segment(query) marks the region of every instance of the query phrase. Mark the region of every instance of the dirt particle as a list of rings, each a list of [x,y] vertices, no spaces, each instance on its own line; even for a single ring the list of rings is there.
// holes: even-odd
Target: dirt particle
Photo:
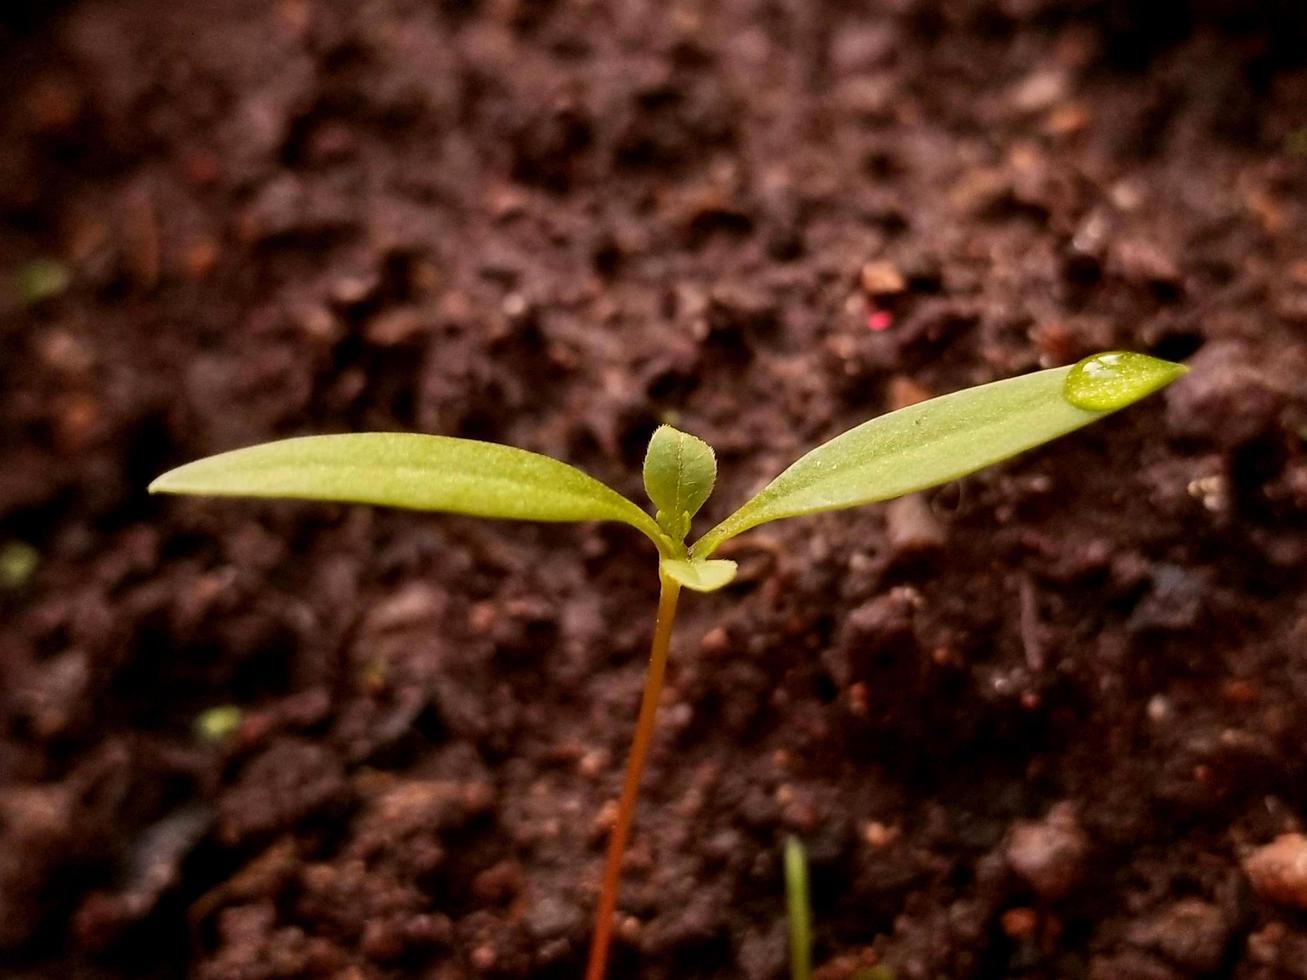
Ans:
[[[389,962],[399,957],[405,950],[405,938],[395,923],[385,919],[374,919],[364,925],[361,940],[361,946],[364,953],[371,958],[380,962]]]
[[[577,761],[577,771],[583,776],[589,779],[597,779],[609,771],[611,764],[611,753],[605,749],[592,749],[583,753]]]
[[[888,537],[892,549],[898,557],[934,552],[943,548],[947,541],[946,529],[936,516],[928,501],[918,493],[891,501],[886,507],[885,513]]]
[[[1259,685],[1254,681],[1241,678],[1235,678],[1225,681],[1221,686],[1222,699],[1231,704],[1241,706],[1245,706],[1255,703],[1260,696]]]
[[[1148,954],[1132,952],[1094,957],[1090,963],[1088,973],[1089,980],[1186,980],[1178,970],[1154,956]]]
[[[516,861],[504,860],[479,873],[473,881],[472,890],[478,901],[488,905],[502,905],[508,903],[520,893],[525,882],[521,866]]]
[[[46,877],[64,867],[66,860],[75,853],[76,815],[71,786],[56,785],[48,787],[9,787],[0,793],[0,949],[12,950],[21,946],[40,928],[49,909],[49,895],[43,892]]]
[[[901,828],[885,824],[879,821],[869,821],[863,825],[862,832],[863,839],[868,845],[877,850],[883,849],[891,844],[901,836]]]
[[[584,925],[585,918],[581,909],[574,903],[561,897],[552,895],[531,896],[526,904],[523,923],[528,933],[538,941],[564,936],[580,932]]]
[[[1275,380],[1277,371],[1261,362],[1247,345],[1232,340],[1206,344],[1189,361],[1191,372],[1181,383],[1173,386],[1165,392],[1167,425],[1173,435],[1214,444],[1222,450],[1232,450],[1275,432],[1286,397]],[[1291,366],[1287,356],[1278,365]]]
[[[1013,106],[1018,110],[1025,113],[1038,113],[1050,109],[1066,97],[1068,86],[1068,80],[1064,72],[1057,68],[1041,68],[1032,72],[1019,82],[1009,93],[1009,98]]]
[[[1243,860],[1243,868],[1258,896],[1271,903],[1307,910],[1307,836],[1297,833],[1286,833],[1254,851]]]
[[[608,834],[611,830],[615,823],[619,807],[618,801],[610,799],[603,804],[593,820],[591,829],[594,836],[598,837]]]
[[[249,765],[236,785],[224,796],[219,805],[219,832],[222,839],[230,843],[236,843],[290,825],[309,814],[342,802],[349,795],[339,759],[321,746],[303,741],[286,739],[277,742]]]
[[[638,944],[643,932],[643,924],[639,918],[631,915],[620,916],[616,929],[617,936],[628,945],[634,946]]]
[[[719,656],[729,651],[731,645],[728,633],[724,627],[716,626],[706,632],[700,642],[700,646],[703,652],[710,656]]]
[[[1173,904],[1152,917],[1138,922],[1130,930],[1129,939],[1135,945],[1158,953],[1169,962],[1199,974],[1207,974],[1216,972],[1223,961],[1233,933],[1233,925],[1224,911],[1211,903],[1195,899],[1184,899]]]
[[[869,296],[878,299],[902,294],[907,288],[907,281],[903,274],[894,263],[886,260],[866,262],[861,268],[859,280],[863,291]]]
[[[420,336],[427,326],[422,315],[418,310],[406,306],[386,311],[369,321],[365,329],[365,336],[369,343],[382,347],[395,347],[409,342]]]
[[[1081,880],[1089,851],[1089,842],[1079,824],[1073,806],[1064,802],[1054,806],[1042,820],[1018,822],[1011,830],[1006,847],[1008,865],[1042,898],[1052,901],[1068,895]]]
[[[1015,940],[1028,940],[1033,937],[1038,926],[1039,916],[1035,910],[1027,907],[1019,907],[1006,910],[1001,917],[1001,926],[1005,935]]]

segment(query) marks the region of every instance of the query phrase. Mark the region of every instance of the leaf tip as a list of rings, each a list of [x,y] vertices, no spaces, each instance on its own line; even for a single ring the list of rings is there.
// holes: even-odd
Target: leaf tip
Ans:
[[[1105,412],[1123,408],[1167,386],[1188,372],[1186,365],[1128,351],[1109,351],[1085,358],[1072,367],[1064,382],[1063,395],[1072,405],[1088,411]]]
[[[158,476],[147,485],[147,492],[152,495],[165,494],[182,494],[202,492],[195,487],[188,479],[196,463],[189,463],[168,470]]]

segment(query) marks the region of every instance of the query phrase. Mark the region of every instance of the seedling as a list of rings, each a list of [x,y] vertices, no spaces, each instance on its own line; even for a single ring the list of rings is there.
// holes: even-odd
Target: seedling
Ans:
[[[783,856],[788,924],[791,980],[812,980],[812,920],[808,866],[805,848],[796,837],[791,836],[786,839]],[[877,965],[857,972],[852,980],[894,980],[892,970],[882,965]]]
[[[789,933],[789,947],[791,971],[791,980],[811,980],[812,940],[811,913],[808,871],[805,849],[798,839],[792,836],[787,838],[784,850],[784,867]]]
[[[644,486],[656,510],[654,515],[579,470],[552,458],[499,444],[433,435],[377,433],[299,437],[207,457],[166,473],[150,485],[151,492],[349,502],[487,517],[544,521],[614,521],[628,524],[648,537],[657,550],[660,593],[645,686],[607,856],[585,980],[602,980],[606,970],[622,858],[631,828],[638,788],[650,743],[680,590],[711,592],[728,584],[736,574],[735,562],[711,557],[724,542],[763,523],[886,500],[953,480],[1082,427],[1169,384],[1187,370],[1183,366],[1137,354],[1114,352],[1089,357],[1075,366],[1046,370],[949,394],[862,423],[809,452],[692,545],[685,543],[693,518],[711,494],[716,478],[716,458],[707,443],[664,424],[653,433],[644,464]]]

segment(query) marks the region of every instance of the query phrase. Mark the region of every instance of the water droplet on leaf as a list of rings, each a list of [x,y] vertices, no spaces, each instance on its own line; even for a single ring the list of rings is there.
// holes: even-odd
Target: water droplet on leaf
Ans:
[[[1111,411],[1122,408],[1164,387],[1189,370],[1183,365],[1137,353],[1116,351],[1094,355],[1076,363],[1064,381],[1063,395],[1072,405],[1090,411]]]

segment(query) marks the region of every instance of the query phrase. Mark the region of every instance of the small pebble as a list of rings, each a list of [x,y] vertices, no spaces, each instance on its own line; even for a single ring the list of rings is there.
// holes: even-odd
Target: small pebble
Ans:
[[[1068,81],[1064,72],[1059,69],[1038,69],[1026,76],[1009,93],[1010,100],[1014,107],[1022,112],[1031,113],[1041,112],[1049,109],[1065,98],[1068,85]]]
[[[1232,933],[1232,925],[1224,912],[1218,906],[1196,899],[1189,898],[1179,900],[1156,915],[1137,921],[1130,929],[1130,942],[1144,949],[1156,952],[1170,962],[1193,971],[1197,975],[1209,975],[1218,971],[1225,957]]]
[[[888,261],[874,261],[863,264],[860,275],[860,282],[864,292],[873,297],[881,297],[897,295],[905,291],[907,284],[905,277],[895,264]]]
[[[584,753],[578,761],[577,767],[580,774],[591,779],[598,777],[608,770],[610,763],[610,755],[606,749],[593,749]]]
[[[1288,833],[1280,836],[1270,843],[1256,850],[1243,861],[1243,867],[1258,897],[1272,903],[1307,910],[1307,836],[1297,833]]]
[[[862,827],[862,835],[867,844],[876,849],[882,849],[895,841],[901,834],[900,828],[893,826],[888,826],[878,821],[869,821]]]
[[[1055,900],[1068,894],[1080,880],[1088,857],[1089,843],[1076,818],[1074,810],[1068,803],[1058,803],[1039,821],[1020,821],[1013,827],[1006,848],[1008,865],[1044,899]]]
[[[630,946],[638,943],[643,931],[643,925],[639,919],[634,916],[627,915],[620,918],[616,928],[616,935]]]
[[[1038,924],[1038,912],[1025,906],[1006,910],[1001,917],[1001,924],[1004,934],[1011,938],[1021,940],[1028,939],[1033,936]]]
[[[704,653],[711,655],[717,655],[727,652],[730,647],[730,640],[727,632],[722,626],[717,626],[708,631],[699,642]]]
[[[947,539],[945,529],[936,516],[929,503],[919,493],[889,501],[885,509],[887,532],[890,545],[897,556],[936,551],[945,545]]]

